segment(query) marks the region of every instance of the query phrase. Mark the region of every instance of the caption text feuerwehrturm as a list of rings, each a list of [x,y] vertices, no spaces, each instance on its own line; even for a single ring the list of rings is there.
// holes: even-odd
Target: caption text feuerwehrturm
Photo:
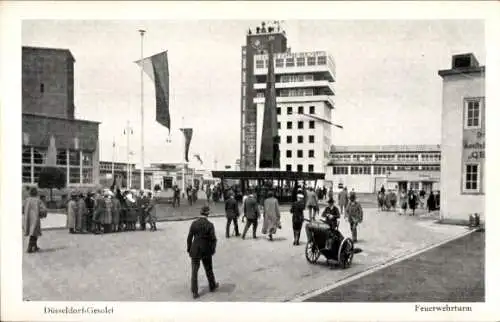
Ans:
[[[469,306],[451,305],[445,304],[447,305],[415,305],[415,312],[472,312],[472,308],[473,307]]]
[[[96,314],[113,314],[114,307],[104,306],[106,307],[83,306],[76,307],[68,306],[58,308],[54,307],[50,307],[44,306],[44,314],[91,314],[89,315]]]

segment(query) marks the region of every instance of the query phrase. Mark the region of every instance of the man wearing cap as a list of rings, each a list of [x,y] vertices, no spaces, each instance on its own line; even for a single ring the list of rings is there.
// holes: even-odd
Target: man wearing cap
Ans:
[[[104,199],[102,195],[102,190],[99,189],[96,194],[95,199],[95,205],[93,217],[94,228],[93,230],[94,234],[99,234],[101,233],[102,221],[105,209],[105,203]]]
[[[357,243],[357,225],[363,221],[363,211],[361,205],[356,201],[356,197],[354,193],[349,196],[350,201],[346,208],[346,214],[350,225],[352,236],[353,241]]]
[[[304,208],[305,210],[304,195],[301,193],[297,193],[296,198],[298,199],[292,205],[290,211],[292,215],[292,223],[293,227],[294,239],[293,245],[300,245],[300,235],[304,218]]]
[[[246,222],[242,236],[242,239],[245,239],[246,234],[250,226],[252,225],[253,233],[253,238],[257,238],[256,234],[258,223],[258,218],[260,217],[260,213],[258,203],[253,193],[250,190],[249,193],[244,199],[243,205],[243,209],[244,217],[246,217]]]
[[[212,263],[212,257],[215,253],[217,240],[216,238],[214,225],[207,218],[210,212],[210,208],[208,206],[204,206],[201,210],[201,217],[192,222],[189,231],[187,239],[187,251],[191,258],[192,267],[191,284],[191,291],[194,299],[199,298],[198,289],[198,273],[200,266],[200,261],[202,262],[204,267],[209,284],[209,288],[211,292],[215,291],[219,286],[215,279]]]
[[[229,194],[229,198],[226,200],[225,205],[225,210],[227,219],[226,228],[226,238],[230,238],[230,231],[231,221],[234,225],[234,227],[236,236],[240,236],[239,232],[237,218],[238,220],[239,214],[239,207],[237,202],[234,196],[234,193],[231,191]]]

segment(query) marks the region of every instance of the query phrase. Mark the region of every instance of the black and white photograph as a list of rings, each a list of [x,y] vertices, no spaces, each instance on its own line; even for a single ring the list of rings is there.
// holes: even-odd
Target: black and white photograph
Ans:
[[[8,294],[17,294],[15,310],[2,305],[2,320],[172,319],[174,311],[187,314],[174,320],[266,320],[286,319],[337,320],[388,319],[391,306],[370,315],[364,304],[390,305],[414,319],[473,320],[493,318],[491,282],[485,282],[495,269],[487,268],[486,217],[495,228],[494,207],[487,206],[486,192],[496,171],[494,110],[489,95],[497,95],[498,63],[489,46],[496,27],[488,10],[499,9],[498,3],[468,3],[454,16],[425,15],[434,7],[420,7],[425,12],[414,19],[396,13],[378,16],[367,8],[390,8],[390,4],[367,3],[362,16],[350,6],[351,17],[321,14],[321,5],[334,9],[341,3],[318,2],[312,5],[321,18],[301,16],[299,3],[199,3],[201,17],[187,15],[194,7],[177,3],[184,15],[154,13],[155,5],[167,11],[175,3],[149,3],[151,10],[131,10],[140,3],[130,2],[115,13],[118,4],[82,4],[87,14],[70,16],[32,13],[16,21],[20,37],[6,53],[18,57],[11,63],[2,58],[2,66],[14,65],[19,78],[2,90],[9,98],[2,106],[2,159],[9,154],[2,168],[2,303]],[[5,283],[10,270],[16,271],[18,292],[10,293]],[[275,304],[273,316],[241,305]],[[28,6],[11,2],[11,11],[0,11],[6,17]],[[216,11],[224,6],[239,12],[234,16]],[[486,123],[492,142],[486,153]],[[212,312],[216,317],[202,315],[202,306]],[[7,84],[8,72],[2,71],[2,84]],[[7,31],[2,31],[2,47],[7,41]],[[41,11],[60,8],[55,2]],[[286,17],[287,4],[296,16]],[[164,311],[148,311],[153,304]]]

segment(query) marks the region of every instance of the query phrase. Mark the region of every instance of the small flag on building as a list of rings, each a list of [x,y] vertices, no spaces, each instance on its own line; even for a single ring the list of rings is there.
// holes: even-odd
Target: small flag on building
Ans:
[[[194,157],[199,161],[202,166],[203,164],[203,162],[199,154],[194,154]]]
[[[193,129],[191,128],[183,128],[179,129],[183,132],[185,139],[184,158],[186,162],[189,162],[188,156],[189,152],[189,148],[193,133]]]
[[[134,62],[144,68],[144,72],[151,78],[155,85],[156,107],[156,121],[170,130],[169,98],[169,77],[168,58],[167,51],[165,51],[144,59]]]
[[[23,133],[23,145],[29,145],[29,134],[27,133]]]
[[[74,148],[75,150],[79,150],[79,139],[80,138],[76,137],[74,139]]]

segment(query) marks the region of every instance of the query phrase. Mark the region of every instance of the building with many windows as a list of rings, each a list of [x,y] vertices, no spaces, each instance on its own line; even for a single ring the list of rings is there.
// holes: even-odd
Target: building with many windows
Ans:
[[[22,134],[23,138],[22,159],[22,181],[24,185],[37,185],[41,169],[47,166],[47,154],[50,141],[54,137],[57,154],[55,166],[61,169],[66,174],[66,186],[91,186],[99,183],[99,123],[90,121],[74,119],[74,58],[69,50],[63,49],[28,47],[22,47]]]
[[[379,146],[331,146],[330,161],[325,180],[336,187],[342,186],[359,192],[370,193],[378,191],[383,184],[386,189],[408,189],[434,191],[440,189],[440,170],[441,154],[439,145],[383,145]]]
[[[452,56],[452,68],[447,70],[441,70],[437,73],[443,78],[442,123],[442,164],[441,175],[442,179],[441,210],[441,215],[444,220],[457,221],[466,221],[471,213],[483,213],[485,205],[485,89],[485,66],[480,66],[474,55],[470,53]]]
[[[264,111],[268,58],[266,43],[271,41],[273,45],[278,126],[280,139],[280,163],[282,171],[317,172],[325,172],[331,143],[331,119],[334,106],[333,96],[335,95],[333,84],[335,80],[335,65],[332,57],[323,51],[305,52],[293,52],[286,48],[286,37],[284,31],[276,27],[262,28],[254,34],[249,33],[247,37],[247,46],[243,47],[242,92],[242,142],[241,169],[246,170],[258,170],[255,160],[259,160]]]

